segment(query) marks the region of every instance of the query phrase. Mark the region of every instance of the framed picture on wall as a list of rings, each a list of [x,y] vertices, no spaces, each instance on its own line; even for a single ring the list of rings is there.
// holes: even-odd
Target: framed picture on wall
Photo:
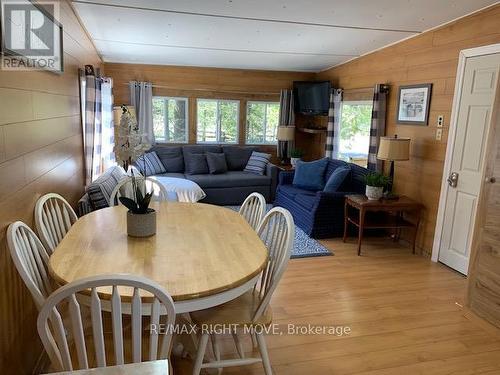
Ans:
[[[399,124],[420,125],[424,126],[428,124],[428,121],[432,83],[427,84],[409,85],[399,87],[398,97],[397,116],[396,122]]]

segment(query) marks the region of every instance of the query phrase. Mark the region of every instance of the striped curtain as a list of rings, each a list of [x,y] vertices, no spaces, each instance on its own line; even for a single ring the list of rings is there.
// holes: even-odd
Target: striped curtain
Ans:
[[[342,98],[343,90],[332,88],[330,96],[330,102],[328,115],[328,119],[327,134],[325,148],[325,156],[330,158],[337,159],[338,157],[340,142],[340,122],[341,110]]]
[[[85,66],[85,73],[81,72],[82,118],[86,186],[94,180],[107,168],[114,164],[113,147],[113,140],[114,134],[112,120],[112,80],[99,77],[99,71],[94,69],[91,65]]]
[[[386,120],[386,102],[387,94],[389,90],[389,86],[384,84],[376,84],[374,89],[372,113],[368,159],[368,164],[367,168],[372,171],[382,172],[383,166],[383,162],[377,159],[377,155],[380,137],[385,136]]]
[[[98,175],[100,168],[101,138],[102,127],[101,126],[102,117],[101,108],[101,80],[96,77],[96,73],[92,65],[85,65],[85,78],[84,82],[85,92],[85,102],[84,107],[85,111],[84,122],[83,126],[85,163],[85,173],[86,185],[90,184]]]
[[[295,122],[293,90],[287,89],[282,89],[280,95],[279,126],[294,126]],[[277,146],[277,154],[278,158],[290,158],[290,153],[294,146],[294,141],[278,141]]]

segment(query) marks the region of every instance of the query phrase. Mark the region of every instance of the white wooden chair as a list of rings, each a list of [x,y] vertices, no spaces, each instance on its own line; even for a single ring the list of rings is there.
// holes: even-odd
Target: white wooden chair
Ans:
[[[175,309],[173,300],[157,283],[139,276],[123,274],[101,275],[77,280],[60,288],[47,298],[38,315],[37,326],[39,336],[55,370],[60,371],[70,371],[92,367],[103,367],[123,364],[129,361],[125,354],[131,352],[131,362],[135,363],[160,359],[168,359],[171,351],[173,331],[175,320]],[[90,301],[90,320],[91,334],[84,333],[80,300],[78,294],[88,293]],[[111,290],[111,322],[103,321],[103,312],[99,290],[104,288]],[[122,305],[120,291],[126,289],[133,290],[131,300]],[[143,316],[150,316],[150,325],[146,330],[143,326]],[[128,315],[130,319],[131,329],[122,324],[124,315]],[[66,332],[70,332],[73,339],[72,343],[68,342]],[[147,340],[143,345],[145,331],[149,333]],[[63,319],[61,314],[67,311],[67,319]],[[166,317],[166,322],[160,321],[160,316]],[[125,334],[130,331],[130,338]]]
[[[269,211],[258,228],[257,232],[269,251],[269,259],[255,288],[232,301],[216,307],[191,313],[192,321],[199,327],[221,327],[256,328],[253,333],[255,334],[261,356],[257,358],[246,358],[237,333],[233,333],[239,358],[221,360],[217,333],[202,332],[199,342],[196,358],[193,370],[193,375],[198,375],[202,368],[216,368],[220,369],[225,367],[247,365],[262,362],[266,375],[271,375],[272,371],[270,363],[262,327],[269,326],[272,322],[272,314],[269,304],[273,293],[286,268],[292,249],[295,232],[294,222],[291,214],[285,208],[277,207]],[[215,356],[215,361],[203,362],[209,337],[211,338]]]
[[[136,176],[136,180],[140,186],[141,192],[148,192],[153,191],[152,201],[165,201],[169,200],[172,201],[177,199],[168,194],[164,186],[156,180],[148,177]],[[124,196],[131,198],[133,198],[132,178],[128,176],[119,181],[112,192],[110,196],[110,201],[109,205],[114,206],[119,204],[119,197]]]
[[[250,225],[253,229],[257,230],[258,226],[259,226],[266,211],[266,201],[263,195],[259,193],[254,192],[247,197],[240,208],[239,212],[245,219]]]
[[[41,197],[37,202],[35,208],[35,222],[36,228],[42,242],[48,251],[52,253],[71,227],[78,219],[76,214],[68,202],[60,195],[54,193],[50,193]]]
[[[49,255],[41,242],[33,231],[24,223],[19,220],[9,225],[7,232],[7,241],[11,256],[17,270],[32,296],[38,311],[51,293],[54,289],[49,277],[48,270]]]

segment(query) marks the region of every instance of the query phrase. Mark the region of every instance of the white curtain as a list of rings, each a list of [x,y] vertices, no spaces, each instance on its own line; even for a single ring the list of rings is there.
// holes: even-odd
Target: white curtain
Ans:
[[[148,82],[139,82],[133,81],[129,82],[130,96],[130,104],[135,107],[138,125],[140,133],[144,135],[144,140],[153,146],[154,142],[153,120],[152,111],[152,83]]]

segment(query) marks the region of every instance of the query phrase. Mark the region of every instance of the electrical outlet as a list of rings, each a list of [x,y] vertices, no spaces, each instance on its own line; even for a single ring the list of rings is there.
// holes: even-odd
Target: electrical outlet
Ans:
[[[442,137],[442,129],[437,129],[436,132],[435,139],[439,141],[441,141]]]
[[[437,126],[438,128],[442,128],[443,126],[444,121],[444,117],[443,115],[439,115],[437,119]]]

